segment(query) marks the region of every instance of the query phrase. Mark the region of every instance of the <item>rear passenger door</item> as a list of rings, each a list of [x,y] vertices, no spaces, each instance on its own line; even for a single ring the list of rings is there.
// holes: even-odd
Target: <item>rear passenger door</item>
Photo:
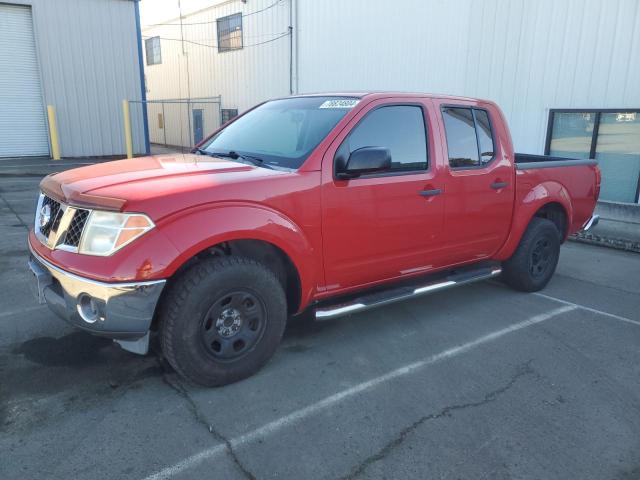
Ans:
[[[446,241],[449,247],[449,263],[467,262],[493,256],[506,240],[510,228],[514,197],[514,169],[506,151],[507,146],[500,143],[494,127],[501,120],[497,111],[474,103],[450,105],[440,103],[441,121],[445,162],[447,167],[445,211],[445,229]]]

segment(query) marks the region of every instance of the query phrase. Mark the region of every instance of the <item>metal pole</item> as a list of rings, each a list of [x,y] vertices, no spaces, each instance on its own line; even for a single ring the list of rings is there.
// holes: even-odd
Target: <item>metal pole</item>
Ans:
[[[165,104],[166,103],[162,102],[162,110],[163,126],[164,146],[167,147],[166,134],[166,123],[165,108]]]
[[[133,153],[132,136],[129,103],[125,98],[122,102],[125,137],[126,152],[129,159],[133,158]]]
[[[53,105],[48,105],[47,108],[49,128],[51,145],[51,150],[52,156],[54,160],[60,160],[60,154],[59,141],[55,114],[55,110]]]
[[[190,149],[192,145],[191,144],[193,137],[192,137],[191,112],[191,105],[190,98],[187,103],[187,109],[188,121],[189,131],[188,148]]]
[[[288,28],[289,34],[289,48],[290,52],[289,65],[289,92],[291,96],[293,93],[293,32],[293,0],[289,0],[289,24]]]

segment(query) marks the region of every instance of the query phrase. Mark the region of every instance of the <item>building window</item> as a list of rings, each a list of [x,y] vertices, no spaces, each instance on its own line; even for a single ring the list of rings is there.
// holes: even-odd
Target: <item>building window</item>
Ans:
[[[241,12],[236,14],[217,19],[217,28],[218,52],[224,52],[233,50],[242,49],[243,45],[242,36],[242,16]]]
[[[602,175],[600,199],[628,203],[638,203],[640,186],[640,110],[602,109],[600,110],[551,110],[548,125],[545,154],[570,158],[597,159]]]
[[[147,65],[154,65],[162,63],[161,55],[160,36],[155,36],[157,37],[152,37],[145,40],[146,60]]]
[[[221,124],[225,124],[238,115],[238,110],[236,109],[221,109]]]
[[[463,107],[444,107],[442,113],[445,125],[449,163],[451,168],[467,168],[484,166],[494,158],[494,146],[492,132],[488,114],[485,110],[467,108]]]

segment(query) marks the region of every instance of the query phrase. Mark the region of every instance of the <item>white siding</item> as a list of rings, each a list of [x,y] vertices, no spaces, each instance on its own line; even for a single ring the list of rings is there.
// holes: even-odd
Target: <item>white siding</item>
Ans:
[[[145,65],[147,94],[149,99],[197,98],[222,96],[222,108],[237,108],[240,112],[268,98],[289,94],[289,39],[288,35],[289,17],[289,0],[250,0],[246,3],[239,0],[223,1],[201,11],[184,16],[184,54],[179,25],[163,25],[143,29],[143,38],[161,36],[162,65]],[[236,13],[247,15],[243,17],[243,49],[217,53],[216,19]],[[179,24],[179,19],[175,19],[165,23]],[[258,13],[253,13],[272,5],[272,7]],[[275,39],[284,34],[283,38]]]
[[[62,157],[121,155],[125,152],[121,103],[123,99],[140,100],[141,88],[134,2],[128,0],[8,0],[12,3],[32,5],[35,41],[41,76],[44,103],[55,105]],[[141,106],[131,105],[134,151],[140,153],[145,151]],[[26,156],[31,153],[25,149]]]
[[[516,150],[542,154],[549,108],[640,108],[640,3],[636,0],[458,0],[445,2],[436,0],[349,0],[298,0],[297,28],[298,40],[298,92],[361,90],[400,90],[454,94],[491,99],[499,104],[509,120]]]
[[[639,0],[393,0],[281,0],[273,8],[243,19],[244,45],[270,38],[288,29],[290,3],[294,4],[294,92],[299,93],[334,91],[393,90],[452,94],[492,99],[500,105],[509,121],[516,149],[521,152],[543,153],[549,108],[640,108],[640,4]],[[182,54],[180,42],[162,41],[163,65],[146,66],[148,96],[153,99],[222,96],[222,107],[243,110],[263,100],[289,94],[289,37],[268,44],[220,54],[214,49],[185,43],[186,55]],[[210,24],[184,26],[185,39],[213,45],[217,44],[215,19],[236,12],[253,12],[273,4],[275,0],[230,0],[183,18],[184,23],[206,22]],[[180,28],[175,25],[147,28],[142,35],[180,38]],[[187,58],[189,62],[189,83],[186,77]]]

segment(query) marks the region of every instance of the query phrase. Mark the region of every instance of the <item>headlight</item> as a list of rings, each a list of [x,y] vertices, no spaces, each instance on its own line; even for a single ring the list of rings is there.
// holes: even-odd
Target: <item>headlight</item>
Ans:
[[[150,230],[156,225],[144,214],[111,212],[93,210],[89,217],[83,233],[78,252],[83,254],[103,256],[110,255]]]

